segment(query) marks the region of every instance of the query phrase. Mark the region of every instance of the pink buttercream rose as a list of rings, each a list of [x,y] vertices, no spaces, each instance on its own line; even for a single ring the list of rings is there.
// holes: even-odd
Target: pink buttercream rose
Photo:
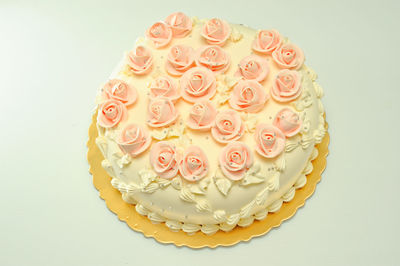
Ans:
[[[277,156],[284,150],[285,146],[285,140],[286,142],[285,136],[280,129],[272,125],[268,124],[259,124],[256,128],[255,137],[256,145],[255,149],[260,155],[266,158],[273,158]]]
[[[263,54],[269,54],[271,53],[278,48],[279,48],[282,42],[282,39],[278,31],[274,30],[262,30],[258,32],[258,33],[255,40],[253,41],[252,48],[256,51]]]
[[[151,138],[148,132],[140,126],[133,124],[128,124],[122,131],[117,141],[120,148],[127,154],[129,154],[134,157],[140,154],[146,150],[150,146],[151,142]]]
[[[195,102],[201,100],[205,100],[209,99],[213,97],[216,91],[216,79],[214,73],[210,70],[206,68],[202,67],[194,67],[189,70],[180,78],[181,90],[182,98],[189,102]]]
[[[125,105],[121,102],[113,99],[109,99],[102,103],[99,107],[97,119],[97,122],[101,127],[108,128],[114,127],[116,125],[121,121],[125,119],[127,115],[127,110]]]
[[[263,108],[265,103],[269,97],[264,88],[261,84],[254,80],[241,80],[234,86],[232,94],[229,100],[229,103],[232,108],[241,111],[250,112],[254,113],[259,111]]]
[[[207,157],[203,151],[198,147],[193,145],[188,147],[185,151],[179,164],[179,171],[183,178],[189,181],[197,181],[201,179],[207,175],[209,168],[209,163]]]
[[[157,22],[151,26],[146,32],[146,37],[151,40],[152,40],[157,49],[165,46],[168,45],[172,38],[172,31],[169,25],[163,22]]]
[[[188,69],[194,65],[194,59],[195,55],[194,53],[194,49],[188,46],[182,45],[176,45],[171,48],[169,54],[168,52],[166,64],[165,66],[168,73],[172,75],[179,76],[183,75]]]
[[[158,98],[151,99],[148,106],[148,111],[147,115],[148,119],[148,124],[153,127],[162,127],[168,125],[172,123],[177,119],[178,115],[173,103],[170,99],[163,97],[156,97]]]
[[[224,143],[228,143],[232,141],[237,140],[243,135],[244,131],[244,123],[243,125],[240,115],[236,111],[228,109],[218,113],[215,119],[215,122],[211,130],[212,135],[217,142]]]
[[[301,49],[295,45],[290,43],[286,43],[288,44],[283,44],[279,49],[275,50],[272,54],[272,56],[277,65],[278,65],[282,68],[291,69],[299,69],[302,65],[304,61],[304,55]]]
[[[167,141],[160,141],[153,145],[150,151],[150,163],[155,171],[161,178],[170,179],[176,176],[178,172],[178,161],[175,146],[171,143]]]
[[[121,80],[117,79],[114,79],[110,80],[104,85],[103,90],[103,97],[107,99],[112,99],[117,100],[123,103],[127,106],[132,104],[136,102],[137,96],[137,92],[135,88],[131,86],[130,86],[125,82]]]
[[[151,53],[148,49],[143,46],[137,46],[134,50],[129,52],[127,56],[127,63],[130,68],[130,70],[134,73],[138,75],[143,75],[148,73],[151,69],[153,61],[153,58]]]
[[[266,59],[256,55],[251,55],[246,57],[241,60],[238,66],[239,67],[237,72],[236,73],[237,76],[241,76],[245,79],[251,80],[255,80],[259,82],[263,81],[265,79],[269,72],[269,67],[268,62]]]
[[[278,112],[274,119],[273,124],[275,126],[279,128],[283,133],[286,137],[291,137],[295,135],[301,130],[302,122],[302,121],[297,113],[288,108],[284,108]]]
[[[272,85],[271,94],[273,98],[277,101],[282,102],[286,102],[291,101],[297,98],[301,93],[301,88],[300,83],[301,81],[300,74],[296,71],[285,69],[278,72]]]
[[[230,64],[230,58],[229,56],[221,47],[213,45],[214,46],[207,46],[203,47],[196,51],[196,55],[195,62],[196,60],[196,65],[205,67],[211,70],[216,73],[223,73],[229,68]]]
[[[157,78],[150,83],[150,98],[164,97],[169,99],[172,101],[176,101],[179,97],[180,99],[180,93],[178,88],[174,80],[167,76],[162,76]]]
[[[229,37],[231,32],[231,29],[229,25],[226,21],[219,19],[215,18],[210,20],[205,23],[202,29],[201,35],[205,38],[208,43],[214,45],[220,45],[220,46],[224,45],[226,41]]]
[[[188,16],[181,12],[176,12],[171,14],[167,17],[165,21],[171,28],[173,37],[180,38],[185,37],[192,29],[192,21]]]
[[[243,178],[246,172],[251,166],[253,163],[253,156],[248,146],[242,142],[235,141],[230,143],[225,147],[222,150],[219,157],[219,162],[221,169],[225,176],[232,180],[239,180]]]
[[[213,126],[217,112],[217,111],[213,104],[208,100],[204,100],[202,101],[196,102],[192,107],[190,111],[189,117],[186,124],[189,127],[196,130],[205,130],[209,129]]]

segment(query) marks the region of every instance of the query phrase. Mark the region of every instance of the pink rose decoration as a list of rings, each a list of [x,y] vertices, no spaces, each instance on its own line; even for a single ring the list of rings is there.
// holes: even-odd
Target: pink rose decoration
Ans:
[[[207,100],[213,97],[216,91],[216,79],[214,73],[210,70],[206,68],[200,67],[194,67],[186,72],[180,79],[182,98],[189,102],[195,102],[201,100]]]
[[[215,18],[210,20],[205,23],[202,29],[201,35],[205,38],[208,43],[212,45],[217,45],[221,46],[225,44],[226,40],[230,37],[231,29],[229,25],[226,21],[219,19]]]
[[[190,111],[189,117],[186,124],[189,127],[196,130],[205,130],[209,129],[213,126],[217,112],[217,111],[213,104],[208,100],[204,100],[202,101],[196,102],[192,107]]]
[[[178,88],[176,84],[172,79],[167,76],[161,76],[152,81],[150,85],[150,98],[153,98],[162,97],[170,99],[172,101],[174,101],[180,98],[180,93]]]
[[[170,124],[176,120],[178,116],[178,114],[175,108],[173,103],[170,99],[163,97],[156,97],[158,98],[151,99],[148,106],[148,115],[147,113],[148,120],[148,124],[152,127],[162,127]]]
[[[137,99],[137,92],[135,88],[128,85],[128,84],[121,80],[117,79],[114,79],[110,80],[104,85],[103,90],[103,97],[107,99],[113,99],[119,101],[123,103],[127,106],[133,104]]]
[[[269,97],[264,88],[261,84],[254,80],[241,80],[234,86],[232,94],[229,100],[229,103],[232,108],[241,111],[250,112],[254,113],[259,111],[263,108],[265,103]]]
[[[148,131],[145,130],[140,126],[133,124],[128,124],[122,131],[117,142],[120,148],[127,154],[129,154],[134,157],[140,154],[146,150],[150,146],[151,142],[151,138],[149,135]]]
[[[137,46],[134,50],[128,53],[127,58],[127,63],[130,68],[132,72],[138,75],[142,75],[146,74],[151,70],[153,59],[151,52],[146,48],[143,46]]]
[[[255,40],[253,41],[252,48],[256,51],[263,54],[269,54],[271,53],[278,48],[279,48],[282,42],[281,37],[278,31],[274,30],[262,30],[258,32],[258,33]]]
[[[268,62],[266,59],[256,55],[251,55],[242,59],[239,64],[239,68],[235,75],[237,75],[249,80],[255,80],[259,82],[263,81],[265,79],[269,72],[269,67]]]
[[[260,155],[266,158],[273,158],[277,156],[284,150],[285,146],[285,140],[286,142],[285,136],[280,129],[272,125],[268,124],[259,124],[256,128],[255,137],[256,145],[255,149]]]
[[[114,127],[116,125],[121,121],[125,119],[127,115],[127,111],[126,107],[122,102],[112,99],[108,100],[107,100],[100,105],[98,111],[97,122],[101,127],[108,128]]]
[[[192,27],[192,21],[188,16],[181,12],[176,12],[171,14],[167,17],[165,21],[171,28],[173,37],[180,38],[184,37],[191,31]]]
[[[235,111],[229,109],[218,113],[215,119],[215,123],[211,129],[211,133],[215,140],[221,143],[228,143],[232,141],[237,140],[243,135],[244,131],[244,123],[243,125],[240,115]]]
[[[207,175],[209,167],[209,163],[207,157],[203,151],[199,147],[195,146],[189,146],[185,151],[182,159],[179,164],[179,171],[183,178],[189,181],[197,181],[201,179]]]
[[[242,179],[248,169],[253,163],[253,156],[248,146],[241,142],[235,141],[230,143],[225,147],[222,150],[219,157],[219,163],[222,171],[226,177],[234,181]]]
[[[277,101],[282,102],[286,102],[291,101],[297,98],[301,93],[301,88],[300,83],[301,81],[300,74],[296,71],[286,69],[279,71],[272,85],[271,94],[273,98]]]
[[[228,68],[230,64],[230,57],[221,47],[213,45],[215,46],[206,46],[202,48],[199,49],[196,53],[196,65],[205,67],[211,70],[216,73],[224,73]]]
[[[183,75],[185,71],[186,71],[191,67],[194,65],[194,51],[191,47],[183,45],[175,45],[177,46],[173,46],[167,56],[166,67],[167,72],[172,75],[179,76]]]
[[[176,176],[178,172],[178,161],[176,151],[174,145],[167,141],[160,141],[153,145],[150,151],[150,163],[155,171],[161,178],[170,179]]]
[[[274,60],[281,68],[292,69],[299,69],[302,65],[304,61],[304,55],[301,49],[295,45],[290,43],[286,43],[288,44],[283,44],[279,49],[275,50],[272,54],[272,56]]]
[[[146,32],[146,37],[151,40],[152,40],[157,49],[165,46],[168,45],[172,38],[172,31],[169,25],[163,22],[157,22],[151,26]]]
[[[298,114],[290,109],[288,108],[284,108],[278,112],[274,119],[273,124],[275,126],[279,128],[283,133],[286,137],[291,137],[295,135],[299,132],[301,128],[302,122]]]

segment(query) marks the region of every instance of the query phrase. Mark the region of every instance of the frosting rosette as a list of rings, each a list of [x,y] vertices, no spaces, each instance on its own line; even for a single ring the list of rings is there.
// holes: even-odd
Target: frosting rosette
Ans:
[[[261,84],[254,80],[241,80],[234,86],[232,94],[229,100],[229,103],[232,108],[239,111],[252,112],[252,113],[260,111],[264,106],[265,102],[267,101],[269,97],[264,88]]]
[[[175,146],[171,143],[167,141],[161,141],[156,143],[151,147],[150,154],[150,163],[155,171],[161,178],[170,179],[176,176],[178,172],[178,165],[179,167]]]
[[[201,35],[205,38],[208,43],[213,45],[217,45],[221,46],[225,44],[225,43],[229,37],[231,32],[231,29],[229,25],[226,21],[219,19],[215,18],[205,22],[205,23],[202,29]]]
[[[266,158],[273,158],[277,156],[284,150],[285,146],[285,140],[286,142],[285,136],[280,129],[272,125],[263,123],[264,124],[259,124],[256,128],[255,137],[256,145],[255,149],[260,155]]]
[[[240,115],[235,111],[230,109],[219,112],[216,117],[214,125],[211,129],[211,133],[215,140],[221,143],[228,143],[232,141],[237,140],[243,135],[244,131],[244,123],[243,125]]]
[[[275,126],[279,128],[283,133],[286,137],[291,137],[295,135],[301,130],[302,122],[302,121],[297,113],[288,108],[282,108],[277,114],[274,119],[273,124]]]
[[[154,99],[152,98],[162,97],[170,99],[171,101],[175,101],[180,98],[180,93],[178,88],[174,80],[167,76],[160,76],[151,82],[149,88],[150,86],[150,98]]]
[[[260,30],[257,34],[256,38],[253,42],[252,47],[252,49],[260,53],[265,54],[269,54],[271,53],[278,48],[279,48],[282,42],[282,38],[277,30]]]
[[[281,67],[281,68],[292,69],[299,69],[302,65],[304,61],[304,56],[303,52],[300,48],[295,45],[291,43],[286,43],[288,44],[283,44],[279,49],[275,50],[272,54],[272,56],[277,65]]]
[[[213,126],[217,112],[216,108],[214,106],[211,101],[207,100],[203,100],[197,102],[192,106],[188,119],[186,123],[189,128],[196,130],[205,130],[209,129]]]
[[[222,149],[219,158],[219,164],[222,171],[226,177],[232,180],[239,180],[243,178],[245,174],[248,169],[253,163],[253,156],[248,146],[242,142],[235,141],[230,143]]]
[[[211,70],[216,73],[223,73],[229,68],[230,64],[230,58],[228,54],[220,47],[218,46],[213,45],[209,46],[205,46],[196,51],[196,65],[199,66],[205,67]]]
[[[206,68],[202,67],[194,67],[189,70],[182,76],[180,80],[181,90],[182,97],[187,101],[193,103],[200,100],[206,100],[212,98],[216,92],[216,79],[214,73],[210,70]]]
[[[148,73],[151,69],[153,61],[153,58],[151,52],[146,47],[142,46],[137,46],[134,50],[129,52],[127,56],[127,63],[130,68],[130,70],[134,73],[138,75],[143,75]]]
[[[156,48],[160,48],[165,46],[168,45],[172,38],[172,31],[169,25],[163,22],[155,22],[146,32],[146,37],[151,40],[152,40]]]
[[[170,99],[163,97],[156,97],[158,98],[151,99],[148,106],[148,110],[147,114],[148,120],[148,124],[152,127],[162,127],[168,125],[172,123],[177,119],[178,115],[178,114],[173,103]]]
[[[249,80],[255,80],[259,82],[263,81],[265,79],[269,72],[269,67],[268,62],[266,59],[256,55],[249,55],[241,60],[238,66],[239,68],[235,75],[237,75]]]
[[[130,86],[125,82],[121,80],[117,79],[111,79],[104,85],[103,90],[103,97],[107,99],[113,99],[121,102],[128,106],[134,103],[137,99],[137,92],[135,88]]]
[[[301,93],[301,88],[300,84],[301,80],[300,75],[297,71],[285,69],[278,72],[273,82],[271,92],[272,97],[277,101],[282,102],[286,102],[291,101],[297,98]]]
[[[201,179],[207,175],[209,167],[209,163],[207,157],[200,147],[192,145],[185,150],[181,160],[179,164],[179,171],[183,178],[189,181],[197,181]]]
[[[106,128],[110,128],[115,126],[121,121],[125,119],[127,115],[127,110],[125,105],[121,102],[113,99],[109,99],[104,102],[99,106],[98,110],[97,123],[102,127]]]
[[[167,17],[165,21],[171,28],[173,37],[180,38],[185,37],[192,29],[192,21],[190,17],[181,12],[176,12],[171,14]]]
[[[194,59],[195,55],[194,53],[194,49],[188,46],[182,45],[176,45],[171,48],[169,54],[168,52],[166,64],[165,66],[168,73],[175,76],[180,76],[184,74],[188,69],[194,65]]]
[[[147,130],[140,126],[135,124],[129,124],[124,128],[120,134],[119,138],[116,140],[119,146],[124,153],[128,154],[134,157],[142,153],[150,146],[151,142],[151,138]]]

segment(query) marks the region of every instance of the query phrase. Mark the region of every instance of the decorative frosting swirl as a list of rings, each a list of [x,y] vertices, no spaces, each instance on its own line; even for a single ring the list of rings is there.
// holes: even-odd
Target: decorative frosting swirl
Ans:
[[[262,30],[258,32],[258,33],[255,40],[253,41],[252,48],[256,51],[263,54],[269,54],[271,53],[278,48],[279,48],[282,42],[281,37],[278,31],[276,30]]]
[[[165,21],[171,28],[173,37],[180,38],[184,37],[191,31],[192,27],[192,21],[188,16],[181,12],[176,12],[171,14],[167,17]]]
[[[198,147],[193,145],[188,147],[185,151],[179,164],[179,171],[183,178],[189,181],[197,181],[201,179],[207,175],[209,167],[209,163],[207,157],[203,151]]]
[[[288,108],[282,108],[277,114],[274,119],[273,124],[275,126],[279,128],[283,133],[286,137],[291,137],[297,134],[301,129],[302,121],[297,113]]]
[[[262,156],[266,158],[273,158],[277,156],[284,150],[285,146],[285,140],[286,142],[285,136],[280,129],[272,125],[263,123],[257,126],[255,134],[256,147],[255,148],[258,153]]]
[[[220,47],[218,46],[212,45],[210,46],[205,46],[196,51],[196,55],[195,62],[196,60],[196,65],[205,67],[211,70],[216,73],[223,73],[229,68],[230,64],[230,58],[228,54]]]
[[[209,99],[213,97],[216,91],[216,79],[214,73],[210,70],[206,68],[202,67],[194,67],[186,72],[181,78],[180,81],[183,99],[189,102],[195,102],[200,100]]]
[[[146,32],[146,37],[151,40],[152,40],[156,48],[160,48],[165,46],[168,45],[172,38],[172,31],[169,25],[163,22],[155,22]]]
[[[150,154],[150,163],[155,171],[161,178],[170,179],[176,176],[178,172],[178,161],[175,146],[171,143],[167,141],[161,141],[156,143],[151,147]]]
[[[146,150],[150,146],[151,142],[151,138],[149,135],[148,131],[144,129],[140,126],[135,124],[128,124],[122,131],[117,141],[119,146],[125,153],[129,154],[134,157],[140,154]]]
[[[192,107],[190,111],[189,117],[187,121],[187,126],[193,129],[198,130],[205,130],[210,129],[213,125],[217,112],[216,108],[214,106],[211,101],[207,100],[203,100],[203,101],[196,102]]]
[[[240,80],[233,89],[233,92],[229,100],[229,103],[232,108],[240,111],[253,112],[258,112],[263,108],[265,103],[268,99],[269,95],[265,93],[264,87],[261,84],[254,80]]]
[[[211,130],[212,135],[217,142],[223,143],[227,143],[232,141],[237,140],[243,135],[244,131],[244,123],[243,125],[240,115],[236,111],[228,109],[218,113],[215,119],[215,123]]]
[[[219,19],[215,18],[210,20],[205,23],[202,29],[201,35],[205,38],[208,43],[214,45],[220,45],[220,46],[224,45],[226,41],[229,37],[231,32],[231,29],[229,25],[226,21]]]
[[[150,84],[150,98],[163,97],[170,99],[172,101],[174,101],[180,98],[180,93],[178,88],[174,80],[167,76],[161,76],[153,80]]]
[[[151,99],[148,106],[148,124],[153,127],[162,127],[170,124],[176,120],[178,116],[178,114],[175,108],[173,103],[170,99],[163,97],[156,97],[158,98]]]
[[[109,99],[102,103],[99,107],[97,119],[97,122],[101,127],[108,128],[114,127],[116,125],[121,121],[125,119],[127,115],[127,110],[125,105],[121,102],[113,99]]]
[[[300,74],[296,71],[285,69],[278,72],[272,85],[271,94],[273,98],[277,101],[282,102],[287,102],[296,99],[301,93],[301,88],[300,83],[301,81]]]
[[[107,99],[113,99],[121,102],[128,106],[134,103],[137,99],[137,92],[135,88],[130,86],[125,82],[121,80],[117,79],[111,79],[104,85],[103,90],[103,97]]]
[[[225,147],[222,150],[219,157],[219,162],[221,169],[225,176],[232,180],[239,180],[243,178],[246,172],[251,166],[253,163],[253,156],[248,146],[242,142],[235,141],[230,143]]]
[[[146,47],[142,46],[137,46],[134,50],[129,52],[127,56],[127,63],[130,68],[130,70],[134,73],[138,75],[143,75],[148,73],[151,69],[153,61],[153,58],[151,52]]]
[[[241,60],[238,66],[239,68],[235,75],[237,75],[249,80],[255,80],[259,82],[263,81],[265,79],[269,72],[269,67],[268,62],[266,59],[256,55],[251,55],[246,57]]]
[[[176,45],[171,48],[169,54],[168,52],[166,64],[165,66],[168,73],[172,75],[179,76],[180,76],[191,67],[194,65],[194,49],[188,46],[182,45]]]
[[[302,65],[304,61],[304,56],[303,52],[300,48],[293,44],[289,43],[285,44],[283,44],[279,49],[275,50],[272,54],[272,56],[277,65],[278,65],[282,68],[291,69],[299,69]]]

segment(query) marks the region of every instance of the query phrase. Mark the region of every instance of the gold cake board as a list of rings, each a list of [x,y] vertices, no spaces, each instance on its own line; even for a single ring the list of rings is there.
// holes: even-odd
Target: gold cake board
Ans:
[[[284,203],[279,211],[275,213],[269,213],[267,217],[261,221],[255,220],[253,224],[248,227],[242,227],[238,226],[229,232],[219,231],[210,236],[206,235],[200,231],[193,234],[189,235],[181,230],[178,232],[172,232],[164,223],[154,224],[146,217],[139,214],[132,205],[125,202],[118,190],[112,187],[111,182],[111,178],[100,164],[104,158],[97,146],[95,140],[98,135],[96,124],[96,113],[92,118],[92,123],[89,129],[89,139],[87,143],[88,150],[87,157],[89,164],[89,171],[92,175],[94,185],[99,192],[101,198],[105,200],[107,206],[111,211],[117,215],[120,220],[126,222],[129,227],[136,231],[141,232],[147,237],[152,237],[162,243],[172,243],[178,246],[187,246],[193,248],[200,248],[207,247],[214,248],[218,246],[230,246],[236,244],[241,241],[249,241],[251,238],[264,235],[269,232],[272,228],[277,227],[284,221],[292,217],[296,212],[298,208],[302,207],[305,203],[306,199],[312,195],[321,177],[326,165],[326,157],[328,154],[329,134],[327,133],[321,143],[316,146],[318,150],[318,157],[312,161],[313,167],[313,171],[307,177],[307,184],[302,188],[296,190],[295,196],[289,203]]]

